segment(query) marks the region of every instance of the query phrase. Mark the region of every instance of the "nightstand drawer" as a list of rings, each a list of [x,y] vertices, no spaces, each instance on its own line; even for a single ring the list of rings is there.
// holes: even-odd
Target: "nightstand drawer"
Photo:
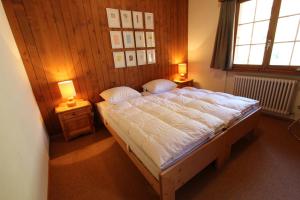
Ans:
[[[71,119],[67,120],[64,121],[64,125],[63,129],[68,132],[74,132],[76,130],[80,130],[84,128],[90,128],[91,123],[90,122],[91,118],[86,116],[87,115],[82,115],[84,116],[75,117]]]
[[[90,107],[86,107],[88,108],[79,109],[72,111],[71,111],[61,114],[62,119],[65,120],[72,119],[72,118],[80,116],[85,114],[89,114],[91,112]]]

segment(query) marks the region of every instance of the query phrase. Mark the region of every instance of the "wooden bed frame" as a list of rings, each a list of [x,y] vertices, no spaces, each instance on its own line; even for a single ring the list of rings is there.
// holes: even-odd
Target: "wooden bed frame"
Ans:
[[[259,106],[246,113],[241,119],[240,119],[234,123],[227,129],[222,132],[206,143],[182,158],[173,165],[161,172],[158,181],[131,150],[125,142],[120,138],[116,132],[104,118],[103,121],[104,124],[116,140],[132,161],[144,176],[153,188],[159,195],[162,200],[175,200],[175,191],[206,167],[211,163],[215,161],[216,167],[220,168],[228,158],[230,155],[232,145],[238,140],[248,133],[255,130],[259,120],[261,109]]]

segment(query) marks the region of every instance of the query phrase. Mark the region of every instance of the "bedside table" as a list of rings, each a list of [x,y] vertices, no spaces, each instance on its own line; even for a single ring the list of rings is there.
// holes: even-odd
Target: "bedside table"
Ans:
[[[192,87],[193,87],[193,79],[187,79],[183,80],[174,80],[172,81],[178,85],[178,88],[189,87],[187,86]]]
[[[94,125],[93,121],[94,115],[92,111],[92,107],[89,101],[79,100],[77,100],[75,106],[71,107],[68,107],[65,102],[61,104],[55,108],[55,111],[58,116],[63,132],[66,141],[82,134],[91,132],[94,133],[95,131]]]

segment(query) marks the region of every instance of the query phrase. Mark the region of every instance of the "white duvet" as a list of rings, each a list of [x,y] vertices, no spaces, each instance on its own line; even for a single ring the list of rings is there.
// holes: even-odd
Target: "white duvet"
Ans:
[[[115,105],[111,105],[108,109],[108,113],[112,119],[119,123],[120,127],[126,132],[131,139],[160,169],[164,169],[187,152],[205,142],[211,138],[223,128],[229,125],[232,121],[237,119],[241,114],[250,107],[259,103],[254,100],[222,93],[217,93],[206,90],[191,88],[179,89],[173,91],[155,95],[150,95],[136,98],[119,103]]]

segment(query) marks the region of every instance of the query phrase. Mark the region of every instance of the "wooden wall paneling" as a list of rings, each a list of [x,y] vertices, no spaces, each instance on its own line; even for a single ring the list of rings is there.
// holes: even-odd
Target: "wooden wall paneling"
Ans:
[[[156,48],[157,67],[156,73],[161,75],[162,73],[163,75],[163,68],[164,70],[162,63],[163,62],[162,55],[162,51],[161,47],[162,42],[161,25],[161,20],[159,16],[161,15],[161,12],[159,8],[159,4],[160,0],[156,0],[155,3],[154,10],[156,11],[154,15],[155,27],[154,25],[155,31],[155,41],[156,45],[155,50]]]
[[[177,66],[176,63],[180,62],[178,58],[177,59],[176,51],[178,40],[176,43],[172,42],[170,42],[171,46],[170,47],[170,58],[171,62],[170,67],[171,72],[168,74],[175,74],[177,70],[176,71]],[[178,20],[171,20],[170,23],[171,23],[169,27],[171,30],[170,29],[171,37],[170,35],[171,41],[176,40],[177,36],[177,31],[176,29],[178,25]],[[177,19],[177,15],[179,15],[178,11],[177,13],[178,4],[177,4],[172,7],[170,15],[171,15],[170,17],[174,19]],[[173,79],[175,77],[169,77]]]
[[[86,8],[87,9],[86,12],[90,12],[91,18],[93,26],[93,30],[95,39],[95,43],[96,47],[97,55],[100,64],[96,66],[96,69],[99,74],[101,74],[103,82],[103,89],[108,88],[110,84],[109,76],[107,76],[108,73],[106,67],[104,67],[106,62],[105,56],[101,56],[106,53],[103,52],[103,44],[101,43],[102,33],[100,27],[101,27],[100,23],[100,19],[98,13],[97,0],[90,0],[90,11]]]
[[[47,101],[45,101],[44,96],[41,91],[40,85],[39,85],[38,81],[33,64],[23,37],[18,21],[11,3],[8,1],[3,1],[3,4],[6,12],[9,17],[9,22],[13,31],[12,31],[15,39],[18,44],[18,48],[22,56],[22,60],[25,66],[27,66],[25,69],[28,75],[31,86],[32,84],[32,89],[39,106],[42,115],[44,116],[48,116],[47,105]],[[48,124],[53,126],[52,122]]]
[[[29,78],[36,98],[46,124],[49,133],[57,133],[59,129],[58,121],[54,113],[54,108],[62,99],[56,82],[68,79],[73,79],[78,97],[87,99],[94,103],[100,100],[99,93],[104,90],[116,86],[127,85],[140,90],[141,85],[153,79],[160,78],[173,78],[177,70],[176,62],[186,62],[187,56],[187,15],[188,1],[184,0],[109,0],[46,0],[42,1],[32,0],[2,0]],[[153,12],[155,22],[156,64],[118,69],[114,68],[110,37],[106,13],[106,7],[146,12]],[[126,48],[121,50],[125,52]],[[144,29],[144,31],[152,31]]]
[[[176,20],[178,23],[176,27],[177,29],[176,34],[177,32],[177,38],[179,38],[181,39],[177,41],[177,49],[176,47],[177,52],[176,54],[182,62],[186,62],[187,64],[188,56],[188,45],[187,47],[188,39],[188,22],[187,24],[188,19],[188,15],[185,14],[188,13],[188,5],[186,2],[186,0],[177,0],[178,3],[177,4],[178,9],[177,10],[177,20]]]
[[[26,13],[22,2],[18,2],[12,3],[11,1],[7,1],[4,5],[9,5],[6,7],[12,7],[14,10],[13,16],[8,15],[9,19],[16,18],[18,23],[16,24],[19,28],[21,32],[14,32],[15,35],[21,33],[27,48],[27,53],[20,51],[23,62],[25,66],[26,64],[27,73],[33,73],[30,69],[30,65],[26,61],[26,55],[30,56],[31,63],[34,69],[34,73],[29,76],[31,80],[31,85],[33,82],[32,77],[35,76],[37,80],[43,99],[38,101],[40,94],[35,91],[35,96],[40,107],[44,107],[41,110],[47,129],[50,130],[57,128],[57,123],[54,122],[51,116],[53,114],[50,109],[54,106],[52,95],[50,91],[49,92],[49,87],[48,82],[46,77],[46,73],[43,68],[43,65],[41,61],[40,56],[36,47],[35,40],[33,36],[31,27],[30,27]],[[16,40],[19,50],[22,49],[22,45],[20,41]],[[42,111],[45,109],[47,112]],[[11,24],[14,21],[10,21]],[[19,38],[16,35],[15,38]],[[35,88],[36,86],[31,87]]]
[[[169,60],[170,58],[166,55],[168,55],[168,46],[170,45],[169,42],[169,34],[170,34],[166,28],[166,25],[167,27],[169,17],[168,12],[169,9],[167,0],[162,2],[162,6],[161,13],[159,16],[162,20],[161,19],[161,24],[160,26],[162,30],[161,31],[161,36],[163,40],[161,44],[162,50],[162,54],[161,54],[163,57],[162,63],[164,71],[163,72],[163,77],[170,77],[168,76],[169,68]],[[167,57],[168,59],[164,59]],[[165,45],[162,44],[165,43]]]
[[[51,68],[51,66],[47,67],[49,63],[45,61],[45,57],[52,51],[47,52],[45,47],[42,46],[42,40],[39,38],[41,29],[36,24],[36,19],[33,15],[34,9],[32,9],[31,4],[26,4],[26,2],[22,2],[22,6],[19,7],[19,11],[17,14],[21,27],[23,26],[25,32],[23,33],[26,40],[28,39],[27,47],[29,48],[31,53],[31,57],[34,63],[35,68],[37,77],[41,82],[39,83],[43,93],[46,93],[45,100],[48,100],[47,105],[48,115],[44,116],[44,120],[47,127],[51,127],[50,129],[54,131],[58,130],[59,126],[58,121],[54,116],[54,112],[50,109],[54,107],[58,101],[57,97],[59,97],[58,91],[56,86],[53,86],[54,80],[50,78],[53,74],[50,70],[55,70],[55,68]],[[49,120],[51,125],[48,125]]]
[[[110,82],[107,75],[107,69],[104,67],[106,62],[105,58],[101,55],[104,54],[100,38],[102,35],[100,28],[100,21],[99,16],[97,10],[97,0],[91,0],[86,2],[86,10],[85,8],[86,13],[89,17],[90,34],[92,35],[92,42],[94,45],[93,51],[95,52],[95,59],[97,59],[96,72],[97,70],[98,76],[101,76],[102,82],[102,87],[99,89],[102,91],[109,87],[109,82]]]
[[[98,42],[96,38],[95,31],[92,14],[91,11],[90,1],[82,1],[84,10],[84,12],[87,22],[88,33],[90,41],[91,48],[95,64],[94,66],[97,79],[98,79],[98,91],[101,91],[105,89],[103,75],[101,70],[96,70],[100,68],[96,66],[101,66],[102,63],[100,59],[101,57],[101,56],[98,50]],[[98,100],[99,95],[95,95],[98,97],[96,99]]]
[[[82,1],[76,0],[71,0],[73,1],[68,1],[69,3],[69,10],[71,13],[71,18],[75,34],[77,47],[78,49],[78,53],[83,64],[82,69],[83,67],[83,74],[86,78],[87,87],[87,91],[89,99],[94,102],[95,100],[95,91],[99,91],[97,76],[94,75],[96,75],[95,64],[92,51],[91,50],[91,45],[87,29],[87,22],[84,15],[83,10],[83,5]]]
[[[77,64],[75,63],[74,62],[72,57],[70,45],[68,39],[68,35],[67,30],[62,13],[60,2],[57,0],[53,0],[49,2],[51,7],[53,11],[53,16],[57,27],[61,45],[63,46],[63,52],[65,56],[65,64],[64,68],[65,70],[65,74],[61,74],[61,80],[69,79],[73,79],[74,86],[78,94],[77,98],[85,98],[87,97],[82,94],[84,94],[84,90],[80,87],[82,87],[77,78],[78,73],[77,73],[75,67],[76,69]]]
[[[64,16],[64,21],[66,28],[67,26],[69,45],[71,46],[73,58],[77,64],[76,66],[77,70],[78,83],[79,82],[81,82],[82,88],[84,89],[85,93],[85,98],[88,99],[90,98],[92,94],[88,88],[89,88],[93,87],[90,82],[89,80],[90,76],[88,72],[88,68],[89,66],[87,60],[85,56],[85,49],[82,44],[81,39],[81,34],[79,20],[77,20],[77,10],[69,5],[71,1],[67,1],[64,0],[60,1],[62,8],[62,12]],[[74,18],[74,14],[72,13],[75,13],[75,20]]]
[[[56,77],[58,73],[59,69],[58,68],[60,64],[62,67],[65,59],[62,56],[61,51],[60,44],[57,43],[57,35],[56,28],[52,27],[54,23],[48,22],[49,19],[47,18],[46,9],[43,8],[42,1],[36,1],[32,3],[28,0],[24,0],[23,3],[24,7],[30,27],[37,51],[41,61],[41,67],[43,67],[45,74],[50,90],[50,92],[53,98],[52,100],[55,105],[59,102],[60,93],[56,85],[57,79]],[[55,61],[52,57],[56,57]],[[48,9],[47,12],[51,12]],[[38,18],[35,16],[40,16]]]
[[[62,21],[64,21],[65,29],[66,33],[65,34],[68,41],[68,45],[71,57],[71,58],[76,76],[76,80],[78,83],[78,87],[81,93],[81,97],[85,99],[88,99],[87,89],[86,78],[83,74],[81,59],[80,60],[79,56],[75,42],[76,41],[75,36],[74,30],[71,21],[71,15],[69,11],[68,10],[68,5],[66,0],[56,0],[58,7],[60,8],[59,11],[61,13]]]
[[[176,32],[173,27],[177,20],[168,20],[168,25],[166,27],[168,34],[169,32],[168,42],[169,46],[168,44],[167,57],[169,58],[168,61],[168,77],[171,78],[172,78],[172,70],[173,66],[172,64],[174,55],[172,55],[174,48],[174,44],[177,44],[177,42],[172,42],[175,38],[174,39],[174,34],[176,34]],[[168,17],[169,19],[173,19],[173,9],[174,11],[177,7],[177,4],[175,4],[175,5],[169,8],[168,11]],[[168,0],[168,4],[171,3],[171,2],[172,1]]]

